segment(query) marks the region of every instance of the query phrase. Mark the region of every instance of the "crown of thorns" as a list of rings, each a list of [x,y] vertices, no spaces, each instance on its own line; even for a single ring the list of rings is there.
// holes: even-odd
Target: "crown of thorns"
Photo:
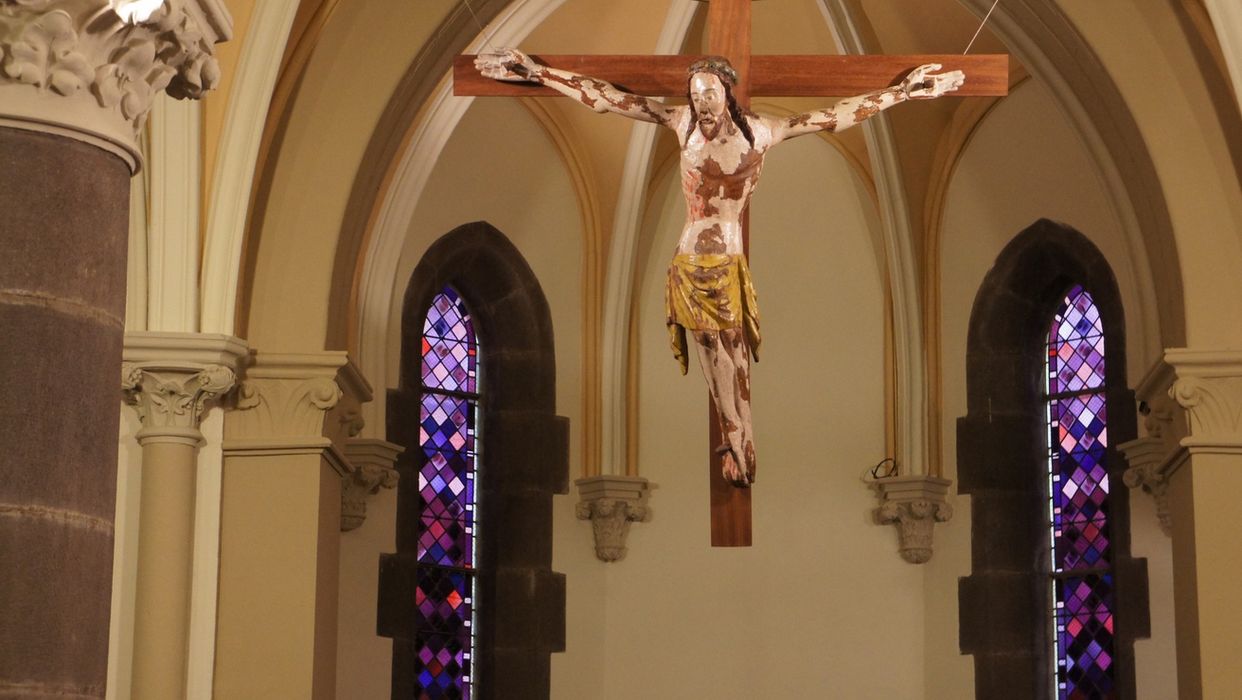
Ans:
[[[690,78],[696,73],[704,72],[714,74],[732,87],[737,85],[738,75],[727,59],[717,56],[712,56],[693,62],[688,69],[687,74]]]

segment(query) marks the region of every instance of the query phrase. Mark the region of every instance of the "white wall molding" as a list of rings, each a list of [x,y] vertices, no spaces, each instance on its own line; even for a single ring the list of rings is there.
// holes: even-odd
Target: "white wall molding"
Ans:
[[[1204,0],[1210,15],[1231,76],[1235,97],[1242,107],[1242,5],[1235,0]]]
[[[264,0],[256,3],[234,79],[212,179],[212,196],[209,204],[201,285],[202,312],[199,329],[205,332],[233,333],[243,239],[258,155],[268,112],[286,43],[299,4],[299,0]]]
[[[886,279],[892,304],[893,344],[897,452],[894,456],[900,474],[906,476],[931,474],[940,471],[933,463],[940,455],[928,455],[927,426],[927,383],[925,379],[924,348],[919,278],[915,262],[914,237],[897,148],[887,116],[882,114],[865,122],[862,126],[871,160],[880,211],[885,258]],[[868,52],[848,4],[842,0],[819,0],[819,7],[843,54],[863,54]]]
[[[201,180],[201,133],[202,105],[197,102],[177,100],[164,96],[158,98],[153,105],[150,124],[149,207],[146,242],[147,260],[146,330],[192,332],[198,329],[198,295]]]

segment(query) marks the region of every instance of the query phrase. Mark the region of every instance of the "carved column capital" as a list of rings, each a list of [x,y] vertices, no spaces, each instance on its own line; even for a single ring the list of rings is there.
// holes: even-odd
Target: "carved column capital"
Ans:
[[[631,523],[648,521],[652,513],[647,504],[651,488],[646,478],[635,476],[602,475],[576,480],[581,499],[576,506],[576,515],[579,520],[591,520],[597,558],[606,562],[613,562],[624,558],[627,552],[627,539]]]
[[[1167,393],[1185,411],[1187,434],[1180,442],[1192,452],[1220,452],[1232,454],[1242,453],[1242,350],[1194,350],[1181,348],[1166,350],[1165,360],[1174,370],[1177,378]]]
[[[892,524],[897,526],[899,539],[899,554],[908,563],[919,564],[929,561],[933,553],[934,525],[951,519],[953,511],[947,500],[951,480],[924,475],[887,477],[871,482],[882,504],[873,512],[877,524]]]
[[[343,455],[347,438],[356,434],[361,424],[349,416],[355,413],[360,402],[370,399],[370,388],[346,353],[340,350],[314,353],[256,353],[237,392],[236,409],[227,415],[225,423],[225,451],[234,454],[263,454],[320,452],[327,450],[334,466],[343,477],[353,472]]]
[[[143,426],[136,436],[141,445],[151,442],[178,442],[199,446],[203,441],[199,426],[208,402],[218,399],[234,387],[237,368],[243,363],[248,351],[243,342],[230,336],[215,334],[132,332],[125,336],[121,382],[126,402],[136,409]]]
[[[366,500],[369,495],[377,494],[380,489],[394,489],[398,483],[398,473],[393,466],[397,458],[405,449],[397,445],[380,439],[352,438],[347,441],[344,451],[346,459],[353,470],[351,474],[342,477],[342,500],[341,531],[353,530],[362,525],[366,518]]]
[[[214,45],[231,37],[232,21],[221,0],[0,0],[0,124],[66,135],[106,149],[120,156],[136,172],[140,160],[137,138],[155,96],[164,91],[174,97],[196,99],[217,85],[221,72],[214,56]]]

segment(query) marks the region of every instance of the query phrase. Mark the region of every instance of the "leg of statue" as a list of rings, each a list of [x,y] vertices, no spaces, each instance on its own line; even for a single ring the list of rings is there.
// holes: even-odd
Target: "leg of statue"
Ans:
[[[751,416],[750,377],[749,379],[750,364],[749,349],[745,340],[745,333],[742,328],[721,330],[721,344],[730,356],[734,370],[732,380],[733,395],[740,433],[741,450],[738,454],[750,483],[755,482],[756,462],[753,438],[753,426]]]
[[[732,356],[722,341],[722,332],[710,331],[694,331],[695,344],[698,350],[699,362],[710,390],[720,423],[721,434],[725,442],[722,446],[722,473],[725,479],[736,486],[745,486],[749,484],[742,462],[745,453],[742,435],[742,420],[737,410],[736,385],[736,370]]]

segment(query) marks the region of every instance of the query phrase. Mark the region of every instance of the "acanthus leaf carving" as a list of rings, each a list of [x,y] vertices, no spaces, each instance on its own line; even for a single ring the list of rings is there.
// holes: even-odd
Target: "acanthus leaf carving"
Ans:
[[[620,561],[626,556],[628,536],[632,522],[647,522],[653,513],[648,505],[651,486],[645,478],[637,476],[609,475],[600,475],[576,480],[581,499],[576,505],[575,512],[578,520],[590,520],[597,558],[606,562]]]
[[[143,425],[138,437],[140,442],[155,438],[172,437],[202,441],[198,431],[208,401],[220,398],[232,388],[235,382],[235,375],[232,369],[221,365],[172,365],[168,363],[126,363],[122,367],[122,388],[127,402],[135,408]]]
[[[921,564],[930,560],[933,552],[934,524],[948,521],[952,515],[952,508],[948,503],[922,499],[908,501],[887,501],[876,510],[876,519],[881,524],[894,524],[898,526],[899,540],[899,552],[903,559],[910,563]]]
[[[398,445],[380,439],[352,438],[346,442],[344,450],[345,457],[353,468],[351,473],[342,476],[342,498],[341,531],[349,531],[360,527],[366,519],[368,497],[376,494],[382,489],[394,489],[398,484],[399,474],[392,465],[404,449]]]
[[[952,482],[943,478],[927,475],[908,475],[878,478],[868,482],[876,491],[881,504],[873,512],[876,523],[884,525],[897,525],[899,554],[906,561],[913,564],[924,564],[932,558],[935,524],[949,521],[954,513],[952,507],[948,502],[948,493]]]
[[[579,520],[589,520],[592,524],[596,555],[601,560],[607,562],[619,561],[624,558],[627,552],[627,541],[631,522],[644,522],[649,516],[649,510],[645,504],[617,498],[603,498],[576,503],[576,515]]]

